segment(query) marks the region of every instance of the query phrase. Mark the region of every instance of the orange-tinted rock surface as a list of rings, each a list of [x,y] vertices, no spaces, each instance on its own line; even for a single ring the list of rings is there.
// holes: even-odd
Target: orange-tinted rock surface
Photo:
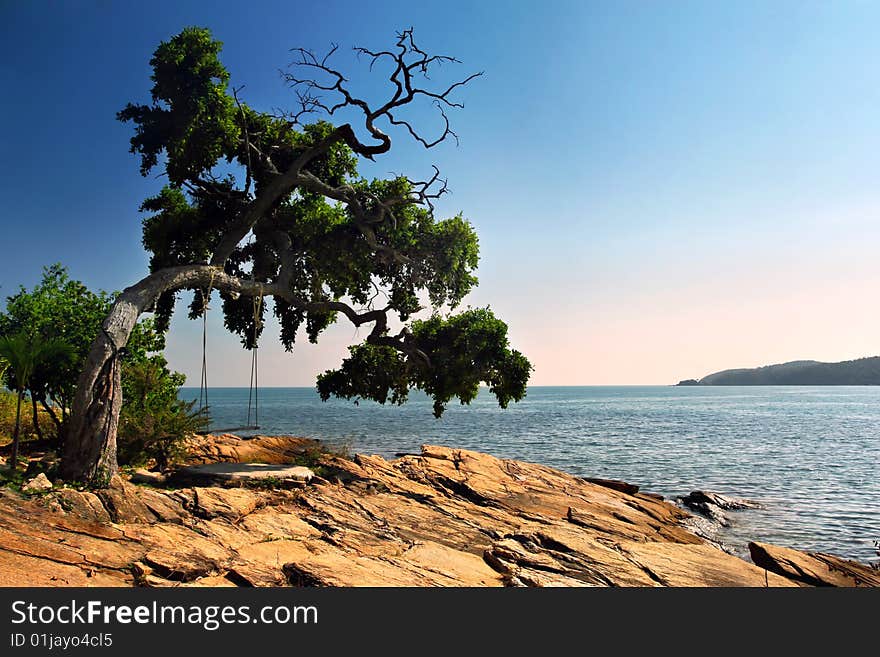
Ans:
[[[134,485],[119,478],[106,490],[93,493],[66,488],[27,498],[9,490],[0,491],[0,584],[35,586],[179,585],[216,586],[794,586],[812,584],[794,569],[759,567],[713,547],[680,525],[687,513],[672,504],[623,486],[593,483],[550,468],[447,447],[425,446],[420,456],[405,456],[391,461],[375,456],[322,456],[312,483],[300,489],[192,487],[175,490]],[[236,443],[233,437],[221,437],[215,444],[205,437],[195,448],[194,462],[245,459],[280,463],[314,444],[300,439],[262,438]]]

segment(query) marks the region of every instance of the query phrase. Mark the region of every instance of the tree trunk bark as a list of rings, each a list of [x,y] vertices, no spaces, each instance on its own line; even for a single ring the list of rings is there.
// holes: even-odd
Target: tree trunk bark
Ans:
[[[19,452],[21,406],[24,392],[23,390],[18,392],[17,399],[17,404],[15,425],[14,429],[12,447],[12,452],[10,462],[10,471],[15,471],[17,467],[18,456]]]
[[[35,396],[33,392],[31,392],[32,418],[33,427],[36,434],[39,440],[43,440],[43,434],[39,424],[37,401]]]
[[[159,270],[123,291],[113,306],[91,348],[78,381],[67,430],[60,472],[61,478],[70,481],[81,481],[93,487],[106,487],[117,472],[116,443],[119,415],[122,403],[120,357],[141,314],[152,307],[163,292],[187,288],[207,288],[210,284],[214,289],[248,295],[263,294],[268,296],[276,292],[273,286],[247,281],[225,274],[221,267],[206,265],[187,265]]]

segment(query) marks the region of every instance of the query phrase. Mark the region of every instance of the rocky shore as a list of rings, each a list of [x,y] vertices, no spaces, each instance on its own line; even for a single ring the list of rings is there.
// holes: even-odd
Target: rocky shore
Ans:
[[[624,482],[583,479],[543,466],[438,446],[424,446],[420,455],[408,455],[389,461],[377,456],[320,454],[312,440],[283,437],[260,437],[248,440],[224,436],[196,439],[190,446],[192,465],[253,462],[297,467],[282,475],[213,479],[197,468],[161,476],[144,473],[115,479],[109,489],[94,492],[58,487],[29,493],[0,489],[0,586],[776,586],[880,586],[880,572],[865,565],[832,556],[755,543],[749,546],[754,564],[722,551],[684,526],[690,514],[673,504]],[[228,474],[235,467],[214,468]]]

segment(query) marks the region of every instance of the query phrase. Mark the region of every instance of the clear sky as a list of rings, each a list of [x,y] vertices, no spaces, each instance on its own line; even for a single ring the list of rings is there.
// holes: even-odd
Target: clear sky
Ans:
[[[340,66],[368,87],[373,81],[347,50],[352,45],[387,48],[400,28],[413,26],[422,47],[461,58],[461,72],[486,71],[460,95],[466,108],[452,118],[462,142],[425,152],[397,134],[394,149],[375,169],[421,176],[437,163],[454,191],[437,210],[445,216],[461,211],[476,224],[481,243],[480,288],[467,299],[471,305],[489,305],[509,323],[512,342],[534,362],[533,385],[669,383],[723,369],[800,359],[841,360],[880,353],[879,176],[880,172],[880,4],[867,2],[371,2],[15,2],[0,0],[0,222],[0,296],[37,283],[43,266],[59,260],[91,288],[122,289],[147,273],[137,207],[162,181],[139,177],[137,159],[127,152],[131,128],[113,119],[127,101],[146,102],[150,85],[148,61],[157,44],[190,24],[208,26],[225,45],[222,57],[248,102],[259,109],[288,106],[292,97],[277,75],[295,45],[322,50],[332,41],[341,44]],[[316,372],[338,365],[348,343],[362,339],[342,320],[317,347],[302,343],[290,356],[266,333],[261,350],[261,380],[267,385],[313,385]],[[211,385],[247,385],[249,357],[224,330],[215,311],[210,334]],[[198,326],[178,312],[169,337],[168,360],[198,384]]]

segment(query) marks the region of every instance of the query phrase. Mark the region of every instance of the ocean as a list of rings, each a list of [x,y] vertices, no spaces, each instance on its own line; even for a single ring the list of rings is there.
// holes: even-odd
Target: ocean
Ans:
[[[323,404],[313,388],[266,388],[259,390],[259,431],[250,433],[308,436],[356,451],[393,458],[396,453],[417,453],[421,444],[429,443],[478,450],[497,456],[545,464],[579,476],[621,479],[673,499],[699,489],[760,502],[764,509],[728,512],[731,527],[718,529],[717,539],[743,556],[748,541],[755,540],[807,550],[825,551],[862,561],[877,561],[876,541],[880,540],[880,387],[734,387],[590,386],[586,387],[530,387],[524,400],[502,411],[486,389],[467,407],[453,401],[440,421],[432,417],[430,399],[416,390],[403,407],[333,399]],[[248,388],[214,388],[209,397],[214,428],[239,427],[247,422]],[[183,388],[181,398],[198,398],[198,388]]]

